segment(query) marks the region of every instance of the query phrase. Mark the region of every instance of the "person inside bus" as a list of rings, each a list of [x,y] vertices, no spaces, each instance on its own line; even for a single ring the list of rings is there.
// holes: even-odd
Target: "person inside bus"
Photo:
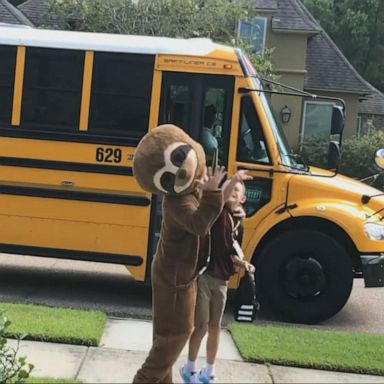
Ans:
[[[211,164],[214,154],[219,148],[219,144],[217,139],[214,134],[213,130],[216,117],[216,107],[212,104],[205,107],[204,114],[204,123],[201,136],[201,142],[205,151],[207,164]]]
[[[218,351],[221,322],[226,303],[228,280],[235,272],[235,266],[244,268],[248,271],[254,272],[254,266],[238,256],[234,246],[234,241],[241,242],[239,232],[242,220],[245,216],[245,212],[242,206],[246,201],[244,180],[253,178],[243,170],[238,172],[233,178],[226,181],[223,186],[223,192],[225,203],[223,210],[210,231],[210,249],[209,262],[205,270],[198,279],[198,289],[195,313],[195,327],[189,341],[188,361],[179,370],[184,383],[216,383],[215,366],[216,355]],[[206,350],[206,364],[197,375],[196,361],[202,340],[208,331]]]

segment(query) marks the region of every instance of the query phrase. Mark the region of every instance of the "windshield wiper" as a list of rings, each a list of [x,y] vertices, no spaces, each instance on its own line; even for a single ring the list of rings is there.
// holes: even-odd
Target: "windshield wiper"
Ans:
[[[304,161],[300,155],[296,154],[284,154],[281,156],[284,156],[293,159],[294,164],[285,164],[283,163],[282,165],[296,169],[301,171],[308,172],[310,168],[309,167]]]

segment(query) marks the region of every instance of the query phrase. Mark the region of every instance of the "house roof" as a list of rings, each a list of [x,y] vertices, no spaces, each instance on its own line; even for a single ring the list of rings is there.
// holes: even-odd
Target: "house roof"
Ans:
[[[295,3],[297,9],[300,9],[299,14],[304,16],[305,20],[309,21],[317,29],[318,33],[308,38],[306,56],[306,73],[304,81],[304,88],[309,89],[350,92],[364,94],[370,93],[372,87],[355,69],[342,53],[337,46],[312,15],[300,1],[296,0],[279,0],[281,6],[283,2]]]
[[[276,31],[279,30],[287,30],[304,31],[312,33],[318,33],[321,28],[315,20],[306,12],[303,9],[300,5],[300,1],[294,0],[278,0],[278,10],[277,14],[273,16],[272,21],[272,29]]]
[[[67,25],[63,19],[59,17],[48,14],[49,8],[49,0],[27,0],[16,7],[38,27],[46,26],[53,27],[56,29],[67,29]]]
[[[371,92],[371,86],[353,67],[341,52],[325,31],[321,31],[321,33],[308,39],[306,59],[306,66],[307,72],[304,81],[304,87],[308,89],[321,89],[325,90],[353,92],[366,94]]]
[[[252,0],[252,3],[258,11],[263,10],[277,11],[278,7],[278,0]]]
[[[44,21],[45,15],[48,9],[48,3],[44,0],[28,0],[23,3],[22,3],[16,7],[36,25],[37,26],[41,26],[39,25],[44,24]]]
[[[32,22],[21,12],[16,8],[10,4],[7,0],[0,0],[0,22],[14,24],[23,24],[31,26],[33,26]]]
[[[371,85],[372,94],[368,95],[366,100],[364,100],[360,103],[359,108],[359,114],[365,114],[384,115],[384,94],[379,91],[379,90],[372,86]]]

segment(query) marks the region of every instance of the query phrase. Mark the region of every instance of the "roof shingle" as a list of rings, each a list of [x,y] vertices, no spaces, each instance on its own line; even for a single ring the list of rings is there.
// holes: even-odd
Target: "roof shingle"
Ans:
[[[305,12],[300,5],[297,0],[278,0],[278,13],[273,17],[272,22],[272,30],[290,30],[307,31],[317,33],[321,28],[316,21]]]
[[[33,26],[32,22],[21,12],[16,8],[10,4],[7,0],[0,0],[0,22],[14,24],[23,24],[31,26]]]
[[[372,86],[371,85],[372,93],[372,94],[367,97],[367,99],[362,101],[359,106],[359,113],[361,114],[365,114],[384,115],[384,94],[379,91],[379,90]]]
[[[254,5],[257,10],[277,10],[278,6],[278,0],[252,0],[252,4]]]
[[[49,9],[49,4],[48,0],[28,0],[18,6],[18,9],[32,21],[36,26],[41,27],[47,26],[56,28],[61,29],[66,29],[66,24],[63,20],[48,13]]]
[[[305,76],[305,88],[316,89],[323,89],[335,91],[337,90],[341,91],[363,93],[371,93],[371,85],[365,81],[349,62],[328,35],[322,30],[320,34],[310,37],[307,44],[306,65],[307,72]]]

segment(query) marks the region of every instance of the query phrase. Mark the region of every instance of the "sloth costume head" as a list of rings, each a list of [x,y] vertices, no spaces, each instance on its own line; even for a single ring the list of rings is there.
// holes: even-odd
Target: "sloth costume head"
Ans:
[[[181,129],[173,125],[165,124],[154,129],[145,135],[138,145],[134,157],[133,166],[134,176],[141,187],[146,191],[157,194],[184,194],[194,192],[199,184],[197,181],[202,179],[205,173],[205,167],[206,163],[204,151],[201,145],[195,141]]]

